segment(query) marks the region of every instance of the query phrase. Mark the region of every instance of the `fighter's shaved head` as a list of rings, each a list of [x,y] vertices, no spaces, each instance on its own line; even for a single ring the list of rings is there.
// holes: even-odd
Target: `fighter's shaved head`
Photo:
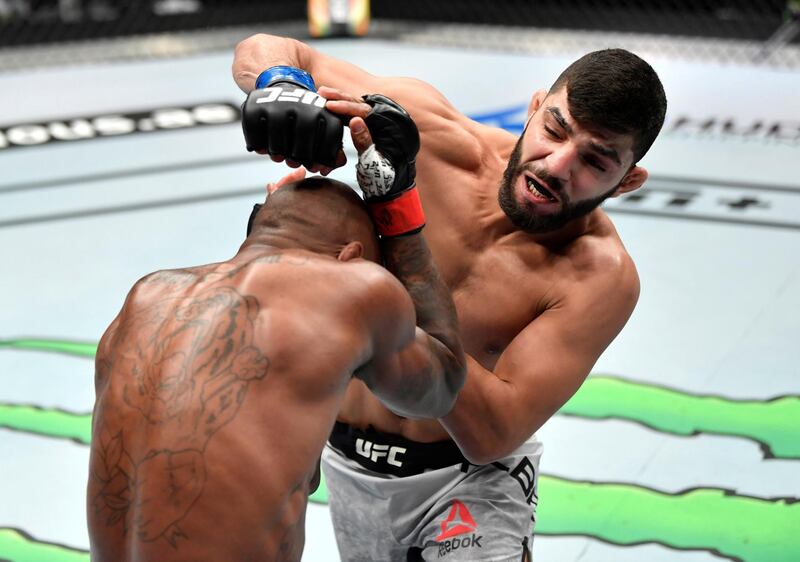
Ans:
[[[374,227],[363,200],[346,184],[326,177],[311,177],[281,187],[268,196],[266,201],[253,220],[252,235],[258,236],[266,231],[278,231],[305,241],[315,249],[342,246],[354,241],[362,242],[365,249],[365,257],[377,256],[377,240]]]

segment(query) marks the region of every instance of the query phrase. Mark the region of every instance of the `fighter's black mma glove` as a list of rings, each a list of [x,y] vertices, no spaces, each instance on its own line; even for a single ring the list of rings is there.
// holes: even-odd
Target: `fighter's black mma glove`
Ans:
[[[378,94],[371,94],[362,97],[372,108],[365,121],[374,143],[361,154],[357,166],[357,179],[378,231],[383,236],[400,236],[419,232],[425,226],[425,217],[415,183],[415,160],[420,144],[418,129],[409,114],[398,104],[389,98]]]
[[[263,150],[272,155],[278,155],[297,162],[309,168],[318,163],[333,168],[336,164],[337,153],[342,149],[343,121],[324,107],[326,100],[318,95],[312,77],[301,69],[288,66],[274,66],[262,72],[256,80],[256,87],[248,96],[242,107],[242,126],[248,151]]]

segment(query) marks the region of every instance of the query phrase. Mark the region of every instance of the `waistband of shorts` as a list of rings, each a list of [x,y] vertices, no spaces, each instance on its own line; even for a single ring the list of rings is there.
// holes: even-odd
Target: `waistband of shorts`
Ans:
[[[368,469],[380,473],[403,477],[416,475],[428,471],[459,465],[469,465],[454,441],[449,440],[426,443],[412,441],[400,435],[381,432],[370,427],[365,430],[352,427],[348,424],[336,421],[329,439],[330,445],[348,458]]]

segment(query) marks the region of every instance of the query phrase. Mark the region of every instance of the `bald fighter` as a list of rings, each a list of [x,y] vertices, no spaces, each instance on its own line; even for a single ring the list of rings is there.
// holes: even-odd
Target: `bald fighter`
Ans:
[[[424,239],[417,232],[379,242],[388,254],[401,253],[408,259],[397,271],[400,281],[376,263],[381,258],[374,228],[361,200],[349,186],[322,177],[281,186],[251,219],[249,236],[233,258],[221,263],[154,273],[137,282],[97,347],[96,392],[88,490],[88,517],[92,557],[95,562],[299,561],[304,543],[304,518],[308,496],[318,481],[318,461],[352,378],[357,377],[391,411],[402,417],[443,416],[449,412],[464,378],[465,362],[459,341],[453,305],[432,264]]]
[[[325,142],[281,145],[278,136],[299,138],[290,127],[304,128],[306,121],[299,117],[269,131],[264,125],[280,123],[264,112],[304,114],[299,104],[262,104],[261,99],[285,90],[300,99],[320,86],[314,95],[328,100],[323,107],[346,118],[368,116],[373,108],[360,97],[377,91],[400,103],[418,124],[422,145],[416,164],[420,195],[428,218],[426,233],[433,257],[454,297],[468,363],[467,379],[452,411],[439,420],[410,420],[387,409],[361,380],[352,381],[323,459],[333,521],[342,560],[520,560],[530,555],[541,446],[533,434],[576,392],[603,351],[625,325],[639,296],[639,281],[635,267],[609,217],[598,207],[603,200],[640,188],[648,174],[638,163],[661,131],[667,103],[660,80],[649,64],[628,51],[613,49],[590,53],[570,65],[547,91],[539,90],[531,98],[525,129],[520,136],[474,122],[456,110],[435,88],[418,80],[376,76],[295,40],[259,34],[242,41],[235,50],[233,79],[248,96],[243,123],[248,146],[294,166],[301,163],[325,173],[345,162],[338,145]],[[405,449],[401,467],[364,453],[367,444]]]

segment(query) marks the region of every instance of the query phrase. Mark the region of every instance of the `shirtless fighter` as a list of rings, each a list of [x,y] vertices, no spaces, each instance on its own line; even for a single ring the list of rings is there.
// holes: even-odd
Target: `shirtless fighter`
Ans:
[[[318,460],[354,375],[397,416],[443,416],[451,409],[466,372],[451,295],[437,275],[418,224],[400,237],[383,236],[380,249],[402,283],[378,265],[379,243],[363,202],[350,187],[322,177],[287,184],[270,196],[251,222],[252,231],[231,261],[150,274],[135,284],[120,312],[99,343],[96,359],[96,390],[87,507],[93,562],[298,561],[302,553],[307,497],[318,481]],[[392,183],[383,183],[385,194],[391,194]],[[369,144],[369,132],[360,135]]]
[[[422,201],[429,221],[426,233],[434,259],[454,297],[468,364],[467,380],[451,412],[439,420],[409,420],[386,409],[362,381],[352,380],[323,459],[334,527],[343,561],[468,560],[518,561],[530,556],[541,447],[533,435],[578,389],[601,354],[625,325],[639,296],[637,271],[608,216],[598,206],[605,199],[638,189],[648,176],[637,164],[660,132],[667,106],[661,80],[647,63],[626,50],[613,49],[589,53],[568,67],[549,90],[532,95],[526,127],[520,137],[470,121],[430,85],[413,79],[377,77],[295,40],[259,34],[238,44],[233,65],[234,79],[247,96],[243,124],[248,147],[296,167],[300,162],[324,173],[344,162],[343,153],[320,150],[329,143],[280,144],[281,137],[303,138],[310,121],[315,130],[330,133],[327,127],[305,115],[312,107],[301,102],[283,111],[296,113],[295,118],[281,121],[263,113],[273,107],[258,100],[285,90],[300,100],[317,85],[328,109],[347,118],[367,116],[372,108],[359,97],[379,91],[407,109],[419,127],[422,148],[416,161]],[[375,454],[389,449],[394,455]]]

